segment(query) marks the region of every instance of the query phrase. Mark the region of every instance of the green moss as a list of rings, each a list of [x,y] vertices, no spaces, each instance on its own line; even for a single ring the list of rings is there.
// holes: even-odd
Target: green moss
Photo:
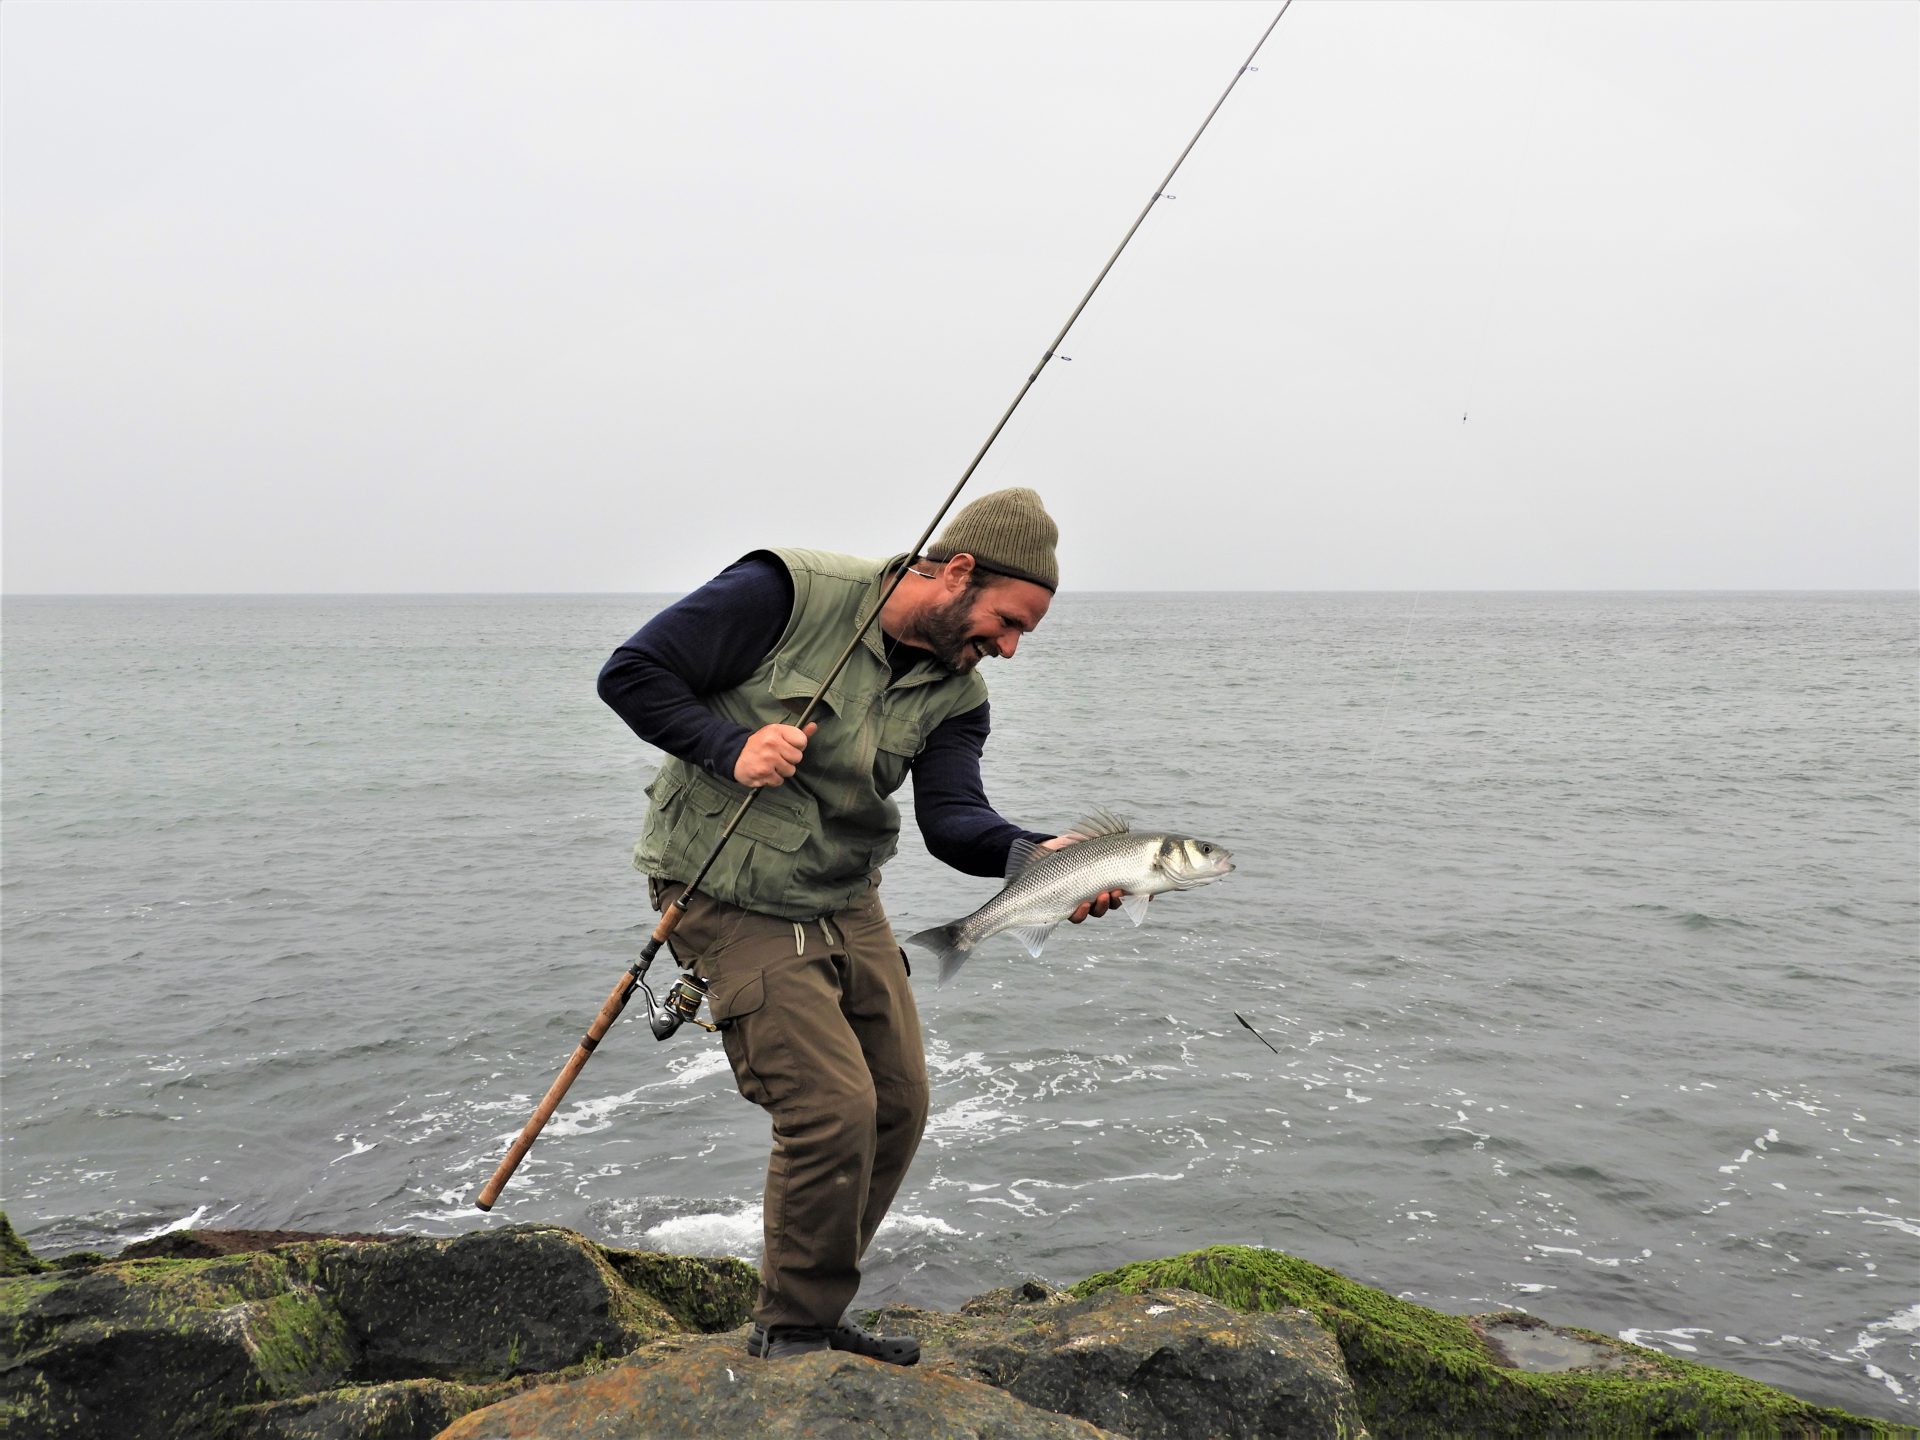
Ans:
[[[62,1282],[56,1277],[29,1276],[0,1279],[0,1323],[10,1323],[21,1317],[35,1300],[58,1289]]]
[[[39,1344],[52,1327],[51,1322],[36,1319],[33,1312],[35,1302],[57,1290],[62,1283],[58,1278],[14,1277],[0,1280],[0,1336],[5,1336],[7,1353],[17,1356]]]
[[[1072,1288],[1081,1297],[1107,1289],[1186,1288],[1244,1310],[1304,1309],[1335,1337],[1343,1352],[1367,1425],[1378,1439],[1459,1435],[1528,1437],[1550,1433],[1595,1436],[1911,1436],[1914,1431],[1807,1402],[1747,1378],[1585,1333],[1632,1358],[1637,1372],[1535,1374],[1501,1367],[1468,1321],[1404,1302],[1334,1272],[1276,1251],[1223,1245],[1157,1261],[1139,1262],[1089,1278]]]
[[[353,1341],[342,1316],[308,1287],[303,1286],[247,1308],[244,1338],[265,1393],[277,1397],[289,1397],[337,1384],[351,1373],[355,1358]]]
[[[48,1263],[49,1269],[70,1270],[86,1269],[107,1263],[112,1258],[101,1252],[90,1250],[82,1250],[57,1257]]]
[[[46,1263],[39,1260],[14,1230],[6,1213],[0,1210],[0,1276],[9,1277],[34,1274],[47,1268]]]
[[[626,1288],[645,1296],[666,1312],[673,1327],[711,1334],[734,1329],[748,1320],[759,1280],[754,1268],[732,1257],[710,1258],[596,1247]]]

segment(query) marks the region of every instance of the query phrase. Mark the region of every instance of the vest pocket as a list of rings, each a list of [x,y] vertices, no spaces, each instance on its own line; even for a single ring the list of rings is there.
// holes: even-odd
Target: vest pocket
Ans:
[[[879,745],[882,750],[909,757],[917,755],[924,746],[923,718],[900,714],[886,714],[881,718],[879,730]]]
[[[801,807],[795,802],[779,799],[776,794],[763,793],[742,819],[737,834],[786,854],[796,853],[808,839],[809,831]],[[701,773],[691,774],[690,803],[697,812],[710,819],[717,819],[735,809],[746,792],[740,787],[722,788]]]
[[[910,771],[911,761],[923,747],[923,732],[919,723],[909,716],[886,714],[881,717],[878,724],[876,752],[873,771],[876,787],[882,796],[889,796],[904,784]]]

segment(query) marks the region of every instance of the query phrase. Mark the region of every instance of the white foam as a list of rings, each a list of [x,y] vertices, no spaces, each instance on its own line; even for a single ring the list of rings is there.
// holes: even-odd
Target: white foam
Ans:
[[[344,1160],[367,1153],[376,1147],[379,1142],[362,1142],[357,1137],[351,1141],[352,1149],[328,1162],[329,1166],[337,1164]],[[346,1136],[336,1136],[336,1140],[346,1139]]]
[[[759,1256],[762,1240],[762,1210],[760,1204],[751,1204],[730,1212],[714,1212],[672,1218],[648,1227],[643,1233],[647,1240],[663,1249],[678,1253],[706,1255],[730,1255],[750,1259]]]
[[[1821,1213],[1838,1217],[1853,1215],[1863,1217],[1864,1223],[1875,1226],[1895,1229],[1920,1239],[1920,1227],[1902,1217],[1867,1210],[1863,1207],[1856,1207],[1853,1211],[1827,1210]]]
[[[186,1217],[160,1226],[150,1231],[132,1236],[128,1243],[137,1243],[156,1238],[165,1234],[192,1229],[207,1215],[210,1207],[203,1204]]]
[[[1687,1353],[1697,1353],[1699,1347],[1688,1342],[1697,1337],[1713,1333],[1710,1329],[1699,1327],[1682,1327],[1673,1329],[1623,1329],[1616,1334],[1629,1343],[1651,1348],[1678,1350]]]
[[[611,1127],[615,1113],[636,1100],[641,1087],[623,1093],[580,1102],[567,1111],[556,1114],[545,1129],[546,1136],[577,1136],[599,1132]]]
[[[648,1242],[675,1253],[707,1255],[730,1255],[751,1260],[760,1256],[763,1236],[762,1205],[753,1203],[728,1212],[713,1212],[670,1218],[647,1228],[643,1233]],[[876,1244],[921,1235],[959,1236],[965,1233],[938,1217],[912,1214],[892,1214],[884,1219],[876,1235]]]
[[[716,1047],[695,1052],[691,1057],[676,1061],[668,1077],[642,1088],[657,1088],[661,1086],[689,1086],[730,1068],[724,1051]]]
[[[987,1096],[967,1096],[946,1109],[930,1117],[926,1129],[927,1136],[938,1141],[946,1137],[986,1132],[1004,1123],[1017,1121],[1018,1117],[1013,1112],[992,1108]]]
[[[908,1235],[928,1235],[963,1236],[966,1232],[937,1217],[911,1214],[891,1214],[883,1220],[876,1234],[876,1241]]]

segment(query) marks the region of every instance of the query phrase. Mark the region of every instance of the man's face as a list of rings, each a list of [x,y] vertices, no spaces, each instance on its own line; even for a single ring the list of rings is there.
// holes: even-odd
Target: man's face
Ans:
[[[1047,613],[1052,596],[1043,586],[1011,577],[984,575],[978,585],[971,585],[925,613],[919,627],[926,646],[946,669],[955,674],[966,673],[988,655],[1011,659],[1022,636],[1037,626]]]

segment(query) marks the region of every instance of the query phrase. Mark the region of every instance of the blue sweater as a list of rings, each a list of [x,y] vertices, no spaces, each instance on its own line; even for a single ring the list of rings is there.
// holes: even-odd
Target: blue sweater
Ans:
[[[745,683],[777,644],[790,617],[794,596],[791,576],[776,556],[761,550],[743,557],[701,588],[659,613],[613,653],[599,674],[598,693],[641,739],[728,781],[750,731],[709,710],[699,698]],[[938,725],[912,764],[915,815],[929,852],[945,863],[970,875],[1001,876],[1014,838],[1042,842],[1051,836],[1022,830],[996,813],[984,793],[979,763],[990,728],[990,705],[983,703]],[[888,657],[896,679],[929,653],[895,641]]]

